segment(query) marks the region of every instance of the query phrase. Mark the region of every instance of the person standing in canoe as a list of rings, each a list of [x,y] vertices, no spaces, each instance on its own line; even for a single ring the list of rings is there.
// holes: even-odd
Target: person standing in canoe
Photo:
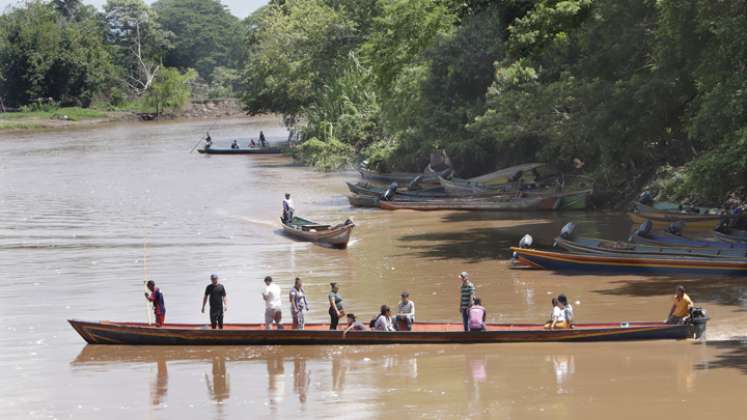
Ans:
[[[279,286],[273,282],[272,276],[265,276],[264,281],[266,287],[262,294],[263,299],[265,302],[265,329],[271,330],[273,322],[276,326],[276,329],[280,330],[283,329],[281,322],[282,317],[281,302],[281,290]]]
[[[469,279],[469,274],[466,272],[461,272],[458,277],[461,281],[460,296],[460,306],[459,310],[461,315],[462,315],[464,331],[469,331],[469,327],[468,323],[469,319],[469,310],[473,303],[475,292],[475,287]]]
[[[205,142],[205,150],[210,149],[213,143],[210,134],[208,133],[210,132],[206,133]]]
[[[231,149],[239,149],[240,147],[237,140],[233,140],[232,144],[231,145]]]
[[[294,286],[290,289],[289,298],[291,306],[291,312],[293,325],[293,329],[298,329],[303,330],[305,325],[304,311],[309,311],[309,306],[306,298],[301,279],[298,277],[295,278]]]
[[[259,136],[259,140],[260,146],[264,148],[267,145],[265,136],[262,130],[261,129]]]
[[[330,283],[331,289],[330,293],[328,295],[328,300],[330,305],[329,309],[330,321],[330,330],[336,330],[340,319],[344,315],[343,302],[343,298],[339,293],[339,289],[336,282]]]
[[[219,279],[217,274],[211,274],[210,278],[211,284],[206,287],[202,304],[202,308],[201,312],[204,313],[206,304],[209,299],[210,305],[210,321],[212,329],[223,329],[223,322],[224,312],[228,310],[227,298],[225,289],[223,285],[219,283]]]
[[[165,321],[165,316],[166,312],[164,299],[163,294],[160,289],[155,286],[155,282],[152,280],[147,281],[147,288],[150,292],[150,294],[146,292],[144,294],[146,299],[152,303],[154,312],[156,326],[160,327],[164,325]]]
[[[294,214],[294,206],[290,194],[286,193],[284,199],[282,203],[283,207],[282,220],[285,223],[289,223],[293,220]]]
[[[676,289],[676,294],[673,301],[673,304],[670,310],[666,323],[671,324],[682,324],[689,315],[690,314],[690,310],[693,306],[693,303],[689,296],[685,293],[685,287],[680,285]]]

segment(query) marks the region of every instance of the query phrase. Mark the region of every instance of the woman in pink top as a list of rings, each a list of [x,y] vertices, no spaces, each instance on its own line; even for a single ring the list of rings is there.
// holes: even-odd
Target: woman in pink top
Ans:
[[[476,297],[475,297],[472,305],[469,310],[469,314],[468,323],[469,331],[485,331],[486,310],[481,304],[481,299]]]

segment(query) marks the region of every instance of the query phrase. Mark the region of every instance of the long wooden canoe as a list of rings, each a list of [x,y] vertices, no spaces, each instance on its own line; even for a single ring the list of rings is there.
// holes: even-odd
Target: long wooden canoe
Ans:
[[[416,177],[422,177],[419,184],[424,187],[435,187],[439,186],[438,179],[441,176],[449,176],[453,171],[450,167],[440,171],[433,171],[429,165],[423,173],[400,172],[382,173],[361,167],[358,170],[362,178],[367,180],[384,184],[388,184],[395,182],[404,187],[409,185]]]
[[[254,148],[241,148],[237,149],[223,148],[202,148],[198,149],[198,152],[203,154],[220,155],[234,155],[257,154],[278,154],[282,153],[282,148],[278,147],[266,147],[262,148],[258,147]]]
[[[711,258],[732,258],[743,259],[747,258],[747,249],[739,249],[699,248],[673,247],[646,245],[620,241],[612,241],[593,238],[579,238],[567,239],[559,236],[555,241],[556,246],[571,252],[619,256],[636,255],[659,256],[670,256],[677,257],[681,256]]]
[[[697,248],[724,249],[747,249],[747,243],[743,244],[690,238],[673,234],[665,231],[661,231],[645,233],[634,231],[629,238],[629,241],[636,243],[650,245],[672,247]]]
[[[410,190],[398,188],[395,194],[395,197],[401,197],[402,199],[425,198],[447,198],[449,197],[441,188],[431,188],[423,190]],[[365,182],[354,183],[346,182],[349,190],[354,194],[380,197],[387,191],[387,187],[375,186]]]
[[[742,230],[731,228],[722,228],[716,230],[713,232],[717,239],[740,246],[747,246],[747,230]]]
[[[323,244],[342,249],[346,248],[352,231],[355,225],[349,218],[343,223],[336,225],[331,225],[321,224],[298,217],[294,217],[290,223],[286,223],[281,220],[284,231],[288,235],[301,240]]]
[[[517,262],[531,267],[559,271],[584,272],[666,274],[715,275],[747,276],[747,259],[727,259],[663,256],[659,257],[649,256],[610,256],[546,251],[516,247],[512,247]]]
[[[650,220],[655,228],[662,229],[669,227],[673,223],[680,221],[685,222],[684,230],[712,230],[717,227],[720,221],[723,216],[709,215],[681,215],[679,216],[670,214],[648,213],[642,213],[632,212],[627,215],[636,224],[644,223],[646,220]]]
[[[519,179],[514,179],[519,172],[523,175],[519,178],[524,181],[534,181],[555,174],[556,172],[543,163],[527,163],[504,168],[487,174],[467,179],[473,183],[478,183],[488,185],[498,185],[507,183]]]
[[[347,196],[347,198],[352,207],[357,207],[378,208],[380,199],[378,197],[370,195],[364,195],[355,194]]]
[[[547,330],[542,324],[488,324],[485,332],[464,332],[462,323],[414,323],[412,331],[383,332],[377,331],[352,331],[344,336],[342,330],[328,330],[328,324],[306,324],[305,330],[293,330],[286,324],[284,330],[264,330],[264,324],[226,324],[223,330],[212,330],[207,324],[168,324],[158,327],[142,323],[101,321],[93,322],[69,320],[70,324],[88,344],[149,345],[341,345],[487,343],[522,342],[566,342],[685,339],[694,337],[695,330],[692,325],[672,325],[659,322],[626,322],[587,324],[578,324],[572,329]]]
[[[427,200],[423,201],[388,201],[380,200],[379,204],[380,208],[390,210],[418,210],[422,211],[445,210],[497,211],[547,210],[553,210],[557,208],[558,199],[554,197],[527,197],[519,198],[497,197],[487,197],[485,198]]]

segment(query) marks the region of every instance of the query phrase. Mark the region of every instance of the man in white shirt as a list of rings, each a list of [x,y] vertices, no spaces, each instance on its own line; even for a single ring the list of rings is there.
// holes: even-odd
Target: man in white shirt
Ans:
[[[288,223],[292,222],[294,215],[295,208],[294,207],[293,202],[289,193],[286,193],[282,204],[283,208],[282,218],[283,222]]]
[[[270,330],[274,322],[278,330],[283,329],[281,322],[282,315],[281,308],[281,290],[279,286],[273,283],[273,278],[267,275],[264,280],[266,287],[262,294],[262,296],[265,302],[265,329]]]

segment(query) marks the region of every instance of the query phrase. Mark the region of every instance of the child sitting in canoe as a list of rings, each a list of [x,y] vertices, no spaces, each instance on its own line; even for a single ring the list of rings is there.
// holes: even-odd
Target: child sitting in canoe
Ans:
[[[553,309],[551,315],[551,319],[545,325],[545,329],[563,329],[568,327],[565,316],[565,308],[562,303],[559,302],[557,298],[553,298],[552,301]]]

